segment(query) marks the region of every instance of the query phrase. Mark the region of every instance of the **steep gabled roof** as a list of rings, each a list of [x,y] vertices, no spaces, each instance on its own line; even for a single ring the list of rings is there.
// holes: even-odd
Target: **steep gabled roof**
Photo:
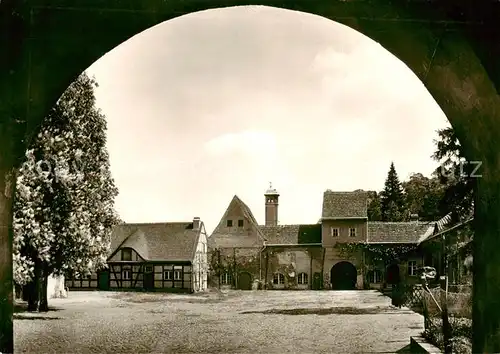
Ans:
[[[119,249],[125,247],[129,247],[135,250],[142,257],[146,260],[153,261],[192,261],[194,257],[203,224],[199,230],[193,230],[193,222],[174,222],[172,223],[145,223],[123,224],[114,227],[111,237],[111,255],[115,253]]]
[[[322,217],[324,219],[339,219],[362,218],[367,218],[367,211],[368,193],[363,191],[347,192],[336,192],[328,190],[324,192],[323,200]]]
[[[426,222],[368,222],[368,233],[367,237],[368,243],[418,243],[421,238],[431,234],[434,229],[434,223]]]
[[[263,234],[267,244],[276,244],[274,245],[283,244],[309,244],[320,243],[322,242],[321,233],[321,224],[308,224],[306,225],[297,225],[259,226],[259,227]]]
[[[251,210],[237,195],[234,195],[231,201],[226,209],[217,226],[208,238],[208,244],[210,248],[225,247],[234,247],[234,243],[233,234],[226,232],[224,223],[230,211],[236,208],[240,209],[243,217],[249,221],[251,225],[256,231],[258,239],[257,240],[253,239],[247,235],[238,234],[238,240],[240,244],[239,247],[248,247],[257,246],[256,242],[262,245],[265,239]]]

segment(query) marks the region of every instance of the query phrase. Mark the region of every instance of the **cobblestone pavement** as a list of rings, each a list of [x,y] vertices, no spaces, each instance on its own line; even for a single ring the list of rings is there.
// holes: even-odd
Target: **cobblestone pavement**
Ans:
[[[395,309],[390,304],[390,299],[374,291],[230,291],[226,292],[212,292],[194,295],[101,292],[71,292],[67,299],[50,299],[53,310],[43,314],[23,312],[15,314],[15,351],[28,353],[389,353],[408,352],[409,337],[423,332],[423,317],[406,309]]]

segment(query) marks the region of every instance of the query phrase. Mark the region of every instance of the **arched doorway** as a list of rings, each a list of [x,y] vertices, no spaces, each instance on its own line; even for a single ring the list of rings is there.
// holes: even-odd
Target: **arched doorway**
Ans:
[[[250,273],[246,272],[240,272],[238,278],[237,288],[241,290],[251,290],[252,288],[252,277]]]
[[[351,262],[343,261],[336,264],[331,268],[330,275],[330,279],[333,290],[352,290],[356,289],[357,275],[357,271],[355,267]]]
[[[500,170],[497,151],[489,151],[500,135],[498,128],[498,101],[494,85],[500,82],[500,77],[496,58],[498,35],[494,25],[497,2],[484,2],[471,7],[465,2],[442,2],[437,7],[433,1],[413,7],[392,3],[365,2],[353,3],[336,2],[323,7],[314,2],[305,2],[300,6],[302,10],[340,21],[363,30],[407,63],[423,81],[453,122],[470,160],[482,161],[485,172],[478,187],[478,200],[488,200],[488,203],[478,203],[475,216],[476,234],[481,235],[481,245],[478,249],[476,271],[482,273],[499,274],[493,270],[500,267],[500,260],[487,258],[487,251],[496,245],[497,239],[499,202],[493,202],[497,185],[496,177]],[[9,60],[5,60],[5,82],[0,93],[9,102],[5,116],[18,117],[20,111],[30,113],[12,120],[16,124],[3,130],[2,175],[7,176],[11,168],[10,163],[15,160],[11,147],[16,142],[11,140],[20,122],[27,122],[26,127],[39,127],[42,117],[61,92],[62,87],[98,57],[129,37],[164,20],[172,18],[186,12],[222,6],[241,5],[239,1],[221,1],[194,2],[187,0],[181,8],[169,1],[158,2],[153,6],[130,10],[125,3],[108,1],[33,8],[37,2],[29,1],[15,7],[13,11],[7,11],[6,32],[18,34],[19,21],[34,16],[27,31],[21,32],[15,40],[8,41]],[[476,333],[484,333],[483,338],[496,337],[489,334],[498,327],[483,319],[497,299],[497,294],[487,285],[491,280],[483,276],[475,288],[483,299],[475,314],[481,327]],[[111,36],[94,36],[109,26],[111,18],[116,25]],[[8,227],[1,236],[0,247],[7,249],[9,244]],[[8,201],[1,200],[4,212],[6,221],[10,219]],[[461,31],[448,31],[447,26],[456,20]],[[3,273],[11,270],[10,259],[1,265]],[[37,33],[37,41],[24,40],[32,31]],[[493,351],[486,344],[473,352]],[[293,2],[282,2],[284,7],[298,8]],[[139,20],[130,22],[130,14],[135,11]],[[86,8],[86,17],[79,16],[78,8]],[[32,52],[37,58],[37,65],[30,65]],[[272,5],[277,3],[265,0],[257,3],[261,5]],[[387,17],[388,21],[371,21],[366,15],[372,19]],[[47,38],[58,39],[47,48]],[[27,137],[38,133],[28,128]],[[39,16],[50,21],[36,21]],[[70,47],[59,43],[76,43]],[[1,297],[10,297],[2,291]],[[72,64],[60,66],[61,62]],[[477,343],[491,343],[484,340]]]
[[[391,265],[387,267],[386,274],[386,280],[387,284],[395,285],[399,283],[400,281],[400,270],[398,265],[396,264],[391,264]]]

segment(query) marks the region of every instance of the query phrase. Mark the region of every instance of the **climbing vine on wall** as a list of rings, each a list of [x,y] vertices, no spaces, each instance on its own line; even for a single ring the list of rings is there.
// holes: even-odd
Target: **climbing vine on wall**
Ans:
[[[345,257],[349,257],[360,252],[364,252],[372,261],[381,261],[386,264],[403,258],[407,254],[416,250],[417,246],[416,245],[394,244],[389,245],[383,244],[354,243],[338,243],[334,246],[339,250],[341,255]]]

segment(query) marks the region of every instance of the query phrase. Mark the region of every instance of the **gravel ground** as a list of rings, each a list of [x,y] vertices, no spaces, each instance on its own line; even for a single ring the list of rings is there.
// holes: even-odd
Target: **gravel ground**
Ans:
[[[422,316],[406,309],[395,309],[390,304],[390,299],[375,291],[231,291],[227,292],[212,292],[194,295],[97,292],[71,292],[67,299],[52,299],[50,303],[53,309],[47,313],[17,313],[15,317],[15,353],[243,353],[389,353],[408,352],[409,337],[423,332],[423,320]]]

